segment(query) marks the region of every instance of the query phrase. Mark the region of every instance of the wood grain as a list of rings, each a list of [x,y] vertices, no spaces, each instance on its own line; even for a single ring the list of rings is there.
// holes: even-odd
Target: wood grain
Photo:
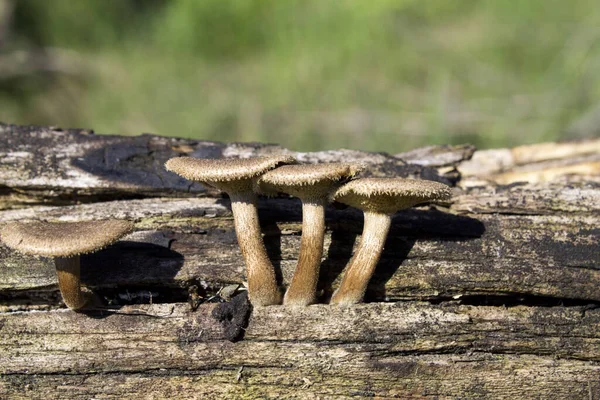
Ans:
[[[82,281],[105,301],[106,307],[83,314],[67,310],[60,299],[52,260],[21,255],[0,244],[0,398],[20,399],[109,398],[296,398],[300,399],[363,398],[440,399],[471,398],[526,399],[599,399],[600,387],[600,188],[595,170],[599,155],[597,140],[479,151],[470,146],[435,146],[395,155],[347,150],[299,153],[275,145],[207,142],[147,135],[134,137],[98,136],[90,131],[0,124],[0,224],[17,220],[83,221],[113,217],[134,220],[135,231],[113,246],[82,258]],[[288,152],[303,162],[359,161],[368,164],[364,176],[398,176],[437,180],[454,186],[451,202],[426,205],[396,213],[385,249],[367,293],[367,303],[347,308],[319,304],[299,309],[277,306],[249,309],[242,297],[244,293],[245,270],[234,232],[229,199],[212,189],[188,182],[164,170],[164,161],[179,154],[197,157],[243,157]],[[302,228],[300,201],[285,196],[259,200],[259,213],[265,244],[284,288],[289,282],[297,260]],[[363,215],[356,210],[332,205],[327,208],[325,246],[319,284],[319,301],[326,304],[361,236]]]
[[[453,397],[482,398],[534,397],[551,398],[587,398],[589,393],[596,395],[600,389],[600,315],[599,310],[579,307],[479,307],[411,302],[391,304],[369,304],[348,308],[317,305],[302,309],[275,306],[255,309],[243,341],[232,343],[224,341],[219,324],[210,316],[213,305],[205,305],[192,312],[187,305],[173,304],[122,307],[117,314],[87,316],[64,310],[3,315],[0,333],[0,395],[20,394],[24,397],[43,392],[52,398],[67,397],[83,398],[100,395],[110,398],[139,393],[148,398],[169,396],[198,398],[247,397],[311,398],[354,397],[449,398]]]

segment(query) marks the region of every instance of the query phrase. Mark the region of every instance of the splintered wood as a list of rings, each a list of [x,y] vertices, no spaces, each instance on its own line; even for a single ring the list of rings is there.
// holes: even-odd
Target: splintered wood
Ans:
[[[0,398],[279,398],[405,398],[600,399],[600,140],[544,144],[478,152],[470,146],[429,147],[395,155],[342,150],[298,154],[275,145],[218,143],[144,135],[136,137],[97,136],[87,131],[0,125],[0,222],[36,220],[67,221],[119,218],[135,221],[135,231],[113,246],[81,259],[82,281],[104,299],[111,308],[80,315],[62,306],[52,260],[21,255],[0,244]],[[344,309],[323,304],[296,309],[280,306],[253,309],[250,315],[243,300],[217,304],[244,290],[245,268],[237,243],[228,199],[213,189],[194,184],[164,170],[164,161],[179,154],[194,157],[245,157],[287,153],[304,162],[360,161],[369,165],[363,176],[395,176],[437,180],[454,186],[453,201],[397,212],[382,258],[367,291],[366,303]],[[281,197],[260,200],[259,211],[265,244],[283,285],[289,284],[297,260],[302,228],[299,200]],[[325,246],[319,288],[321,303],[336,289],[342,272],[360,238],[363,218],[358,210],[329,207],[327,213]],[[231,334],[231,320],[248,323]]]

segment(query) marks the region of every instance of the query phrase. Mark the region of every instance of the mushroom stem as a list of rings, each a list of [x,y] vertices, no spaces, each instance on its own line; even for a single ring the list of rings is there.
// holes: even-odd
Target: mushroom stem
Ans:
[[[81,290],[80,283],[80,257],[77,255],[70,257],[57,257],[54,259],[58,278],[58,285],[63,298],[64,303],[71,309],[78,310],[84,307],[88,301]]]
[[[256,306],[265,306],[279,304],[281,300],[281,295],[278,289],[274,268],[266,252],[259,223],[257,208],[257,196],[251,190],[229,193],[236,232],[239,245],[247,267],[247,279],[249,296],[252,304]]]
[[[364,226],[360,244],[358,249],[347,266],[346,271],[339,288],[334,292],[330,304],[347,305],[355,304],[362,301],[364,295],[369,281],[374,271],[384,246],[391,222],[391,216],[387,214],[369,211],[364,211]]]
[[[302,228],[302,232],[299,257],[295,272],[290,285],[284,297],[284,304],[294,306],[305,306],[314,303],[315,299],[320,266],[323,250],[325,223],[325,210],[326,198],[317,198],[319,199],[305,200],[302,203],[302,211],[303,215]]]

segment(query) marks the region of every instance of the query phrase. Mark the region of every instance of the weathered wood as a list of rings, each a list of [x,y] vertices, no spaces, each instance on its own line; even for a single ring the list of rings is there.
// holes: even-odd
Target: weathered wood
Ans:
[[[154,305],[124,307],[116,314],[99,315],[95,318],[67,311],[3,314],[0,335],[0,395],[21,394],[26,396],[43,392],[52,399],[63,396],[87,398],[98,395],[117,396],[136,392],[152,398],[168,396],[210,398],[228,396],[313,398],[335,396],[426,398],[450,397],[523,398],[583,398],[600,393],[600,310],[577,307],[566,308],[441,306],[415,302],[409,303],[361,305],[347,309],[320,305],[299,309],[274,306],[255,310],[242,342],[224,343],[220,325],[211,316],[212,305],[202,306],[193,313],[187,305]]]
[[[445,167],[456,166],[463,162],[471,159],[476,149],[473,145],[465,145],[451,146],[447,145],[445,146],[430,146],[417,149],[407,152],[395,154],[394,156],[412,164],[423,165],[433,167]]]
[[[0,125],[0,224],[16,220],[86,220],[113,217],[135,220],[135,231],[118,243],[98,253],[82,257],[82,280],[115,309],[76,314],[62,307],[51,260],[20,255],[0,244],[0,398],[120,398],[132,396],[154,398],[329,398],[336,397],[461,398],[600,398],[600,201],[600,188],[594,170],[599,154],[597,141],[544,145],[480,152],[469,146],[431,147],[397,155],[344,150],[297,154],[276,145],[215,143],[145,135],[137,137],[97,136],[88,131]],[[212,189],[188,182],[164,170],[163,162],[175,155],[203,157],[248,156],[283,152],[295,155],[301,162],[361,161],[368,165],[365,175],[419,177],[455,184],[453,201],[401,211],[394,218],[387,246],[367,294],[368,304],[343,309],[320,304],[298,310],[280,306],[254,309],[241,341],[232,344],[231,323],[247,316],[237,303],[223,303],[235,314],[219,323],[212,315],[215,302],[243,289],[245,270],[235,237],[228,199]],[[267,248],[285,286],[290,279],[297,259],[301,230],[300,203],[293,198],[261,199],[259,212]],[[327,209],[327,230],[320,288],[324,302],[338,283],[342,271],[360,237],[363,216],[355,209]],[[515,182],[531,177],[532,183]]]
[[[575,216],[580,215],[597,215],[600,211],[600,185],[592,182],[576,182],[567,184],[552,182],[544,184],[516,184],[504,186],[473,187],[458,195],[453,199],[452,210],[460,214],[489,214],[493,213],[519,215],[541,215],[558,214]]]
[[[68,204],[154,196],[217,196],[218,192],[196,183],[192,183],[164,169],[164,164],[169,158],[182,155],[201,158],[245,157],[284,153],[293,154],[300,162],[329,162],[354,160],[369,164],[366,174],[376,176],[391,175],[421,177],[445,181],[434,169],[417,165],[409,165],[398,158],[381,153],[372,153],[348,150],[311,153],[295,153],[276,145],[249,143],[225,143],[169,138],[146,134],[132,137],[116,136],[98,136],[87,130],[65,130],[47,127],[5,125],[0,123],[0,209],[39,204]]]
[[[291,365],[276,372],[271,368],[259,366],[224,367],[207,371],[148,370],[121,374],[105,374],[101,373],[57,375],[35,375],[34,379],[16,375],[11,376],[4,382],[0,381],[0,395],[6,393],[13,399],[28,399],[39,397],[47,399],[86,399],[93,398],[120,399],[134,397],[153,399],[178,398],[206,399],[253,398],[266,399],[354,399],[358,398],[441,399],[560,399],[587,400],[597,398],[599,391],[597,365],[586,362],[571,360],[550,360],[546,357],[474,354],[469,356],[451,355],[429,355],[396,357],[392,366],[383,364],[376,373],[357,367],[340,377],[335,369],[328,373],[321,373],[317,370],[298,370]],[[305,357],[306,351],[300,351],[297,357]],[[317,356],[323,358],[321,351]]]
[[[481,185],[490,182],[503,185],[519,182],[547,182],[559,179],[569,182],[578,181],[583,181],[600,183],[600,139],[586,139],[578,142],[548,143],[521,146],[510,149],[500,149],[477,151],[473,154],[471,159],[460,164],[458,168],[462,176],[461,186],[466,187]]]
[[[597,268],[600,252],[597,244],[599,219],[597,215],[532,215],[474,214],[456,215],[429,210],[407,210],[396,215],[387,246],[368,293],[370,300],[431,299],[484,294],[492,295],[521,294],[573,299],[600,300],[600,272]],[[227,201],[208,199],[147,199],[63,207],[34,208],[0,212],[0,221],[32,219],[82,220],[110,215],[136,220],[137,231],[118,244],[98,253],[82,257],[82,280],[94,288],[126,288],[140,286],[167,286],[184,288],[200,280],[211,295],[223,285],[243,282],[245,273],[243,261],[238,248]],[[282,272],[284,284],[289,282],[297,260],[301,228],[300,207],[296,200],[274,199],[261,203],[261,216],[270,255]],[[321,286],[331,293],[331,285],[341,272],[359,241],[362,217],[354,210],[329,211]],[[21,298],[26,290],[45,291],[50,288],[56,293],[53,261],[19,254],[1,246],[3,256],[0,262],[4,277],[0,285],[0,294],[9,295],[15,291]],[[28,273],[23,273],[23,266],[28,266]],[[454,206],[464,208],[459,201]]]

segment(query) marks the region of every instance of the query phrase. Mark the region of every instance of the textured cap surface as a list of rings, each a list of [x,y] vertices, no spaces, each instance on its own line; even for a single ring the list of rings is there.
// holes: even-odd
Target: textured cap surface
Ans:
[[[50,257],[66,257],[93,252],[113,243],[133,229],[133,223],[125,220],[103,220],[101,221],[71,222],[33,222],[27,223],[15,222],[5,225],[0,232],[1,239],[9,247],[24,253]]]
[[[192,181],[203,182],[210,184],[216,182],[228,182],[256,177],[271,169],[283,164],[288,164],[295,163],[295,158],[288,155],[275,155],[277,156],[260,157],[244,159],[224,158],[226,159],[198,159],[190,157],[183,157],[171,158],[166,162],[165,167],[168,170],[174,172],[187,179]]]
[[[275,192],[284,192],[298,197],[313,196],[322,196],[326,194],[334,184],[350,179],[364,169],[364,165],[356,163],[324,163],[320,164],[312,164],[290,165],[283,166],[268,172],[261,176],[257,182],[257,189],[268,194]]]
[[[450,188],[443,184],[432,181],[397,178],[365,178],[352,181],[337,189],[330,197],[331,201],[336,201],[367,211],[375,211],[387,213],[393,213],[401,209],[411,207],[417,204],[429,201],[449,199],[452,194]]]

